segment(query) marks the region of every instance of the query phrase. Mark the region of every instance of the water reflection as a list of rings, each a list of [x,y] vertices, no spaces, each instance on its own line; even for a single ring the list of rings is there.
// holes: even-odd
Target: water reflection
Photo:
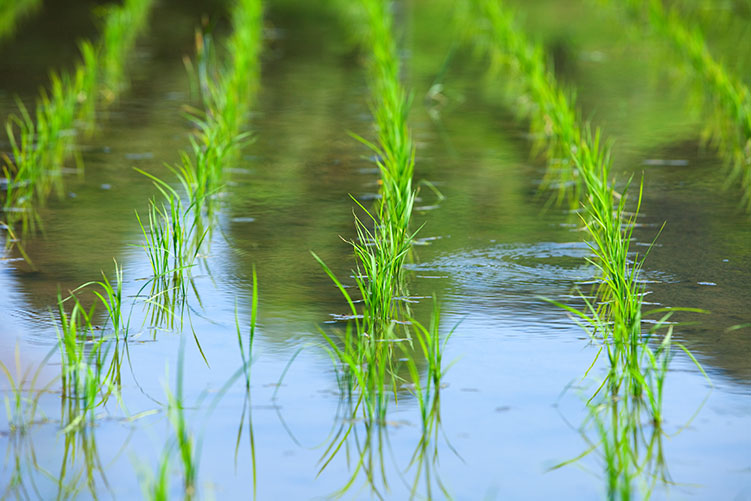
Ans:
[[[337,418],[338,424],[320,460],[321,464],[319,475],[325,471],[339,455],[344,455],[349,472],[346,482],[333,496],[340,497],[352,490],[360,478],[373,496],[383,499],[391,496],[394,477],[410,492],[410,498],[423,497],[430,499],[439,494],[451,497],[441,478],[438,462],[439,451],[444,446],[456,453],[443,432],[441,422],[440,392],[444,372],[443,355],[447,342],[453,331],[443,336],[439,334],[440,310],[436,302],[429,328],[412,319],[404,327],[405,338],[363,339],[348,326],[341,339],[334,340],[322,331],[329,344],[339,386],[340,397]],[[405,401],[414,400],[417,404],[420,426],[416,445],[406,468],[402,471],[390,443],[390,431],[406,423],[391,420],[390,405]],[[445,438],[445,444],[438,445]]]
[[[610,500],[649,499],[658,488],[667,488],[673,484],[664,453],[663,438],[667,436],[664,426],[665,420],[663,413],[663,390],[674,350],[686,349],[672,343],[672,324],[660,340],[649,340],[655,334],[656,328],[640,342],[636,361],[630,361],[627,366],[618,364],[612,367],[595,392],[587,401],[587,416],[578,430],[588,447],[582,454],[555,467],[558,468],[580,462],[584,457],[595,455],[604,476],[606,496]]]

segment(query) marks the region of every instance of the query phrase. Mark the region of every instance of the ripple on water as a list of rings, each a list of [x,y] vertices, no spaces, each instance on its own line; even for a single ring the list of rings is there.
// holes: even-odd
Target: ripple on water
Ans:
[[[520,322],[529,322],[532,314],[536,322],[553,322],[559,325],[565,314],[562,310],[541,299],[543,297],[576,306],[581,305],[578,289],[587,294],[586,284],[593,283],[597,277],[597,270],[585,260],[592,254],[585,242],[541,242],[540,243],[496,244],[483,248],[440,256],[432,261],[412,266],[418,276],[437,274],[449,276],[451,284],[447,291],[447,299],[453,303],[452,310],[465,313],[479,313],[496,317],[503,314],[505,321]],[[671,281],[669,277],[660,272],[644,271],[642,278],[648,283]]]

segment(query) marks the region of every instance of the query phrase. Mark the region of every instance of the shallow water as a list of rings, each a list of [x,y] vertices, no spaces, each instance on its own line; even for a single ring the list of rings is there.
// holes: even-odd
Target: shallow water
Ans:
[[[379,190],[370,153],[347,133],[371,134],[366,73],[335,17],[320,9],[271,1],[267,15],[270,39],[265,55],[260,94],[251,118],[254,139],[233,168],[205,266],[195,273],[199,295],[181,333],[149,328],[141,305],[134,307],[126,361],[122,369],[122,408],[112,401],[101,411],[84,450],[97,452],[102,472],[93,467],[92,488],[76,472],[91,470],[80,452],[63,475],[65,443],[59,422],[59,383],[39,399],[41,412],[48,418],[22,437],[8,434],[7,417],[0,418],[0,445],[5,451],[0,486],[9,485],[17,464],[29,497],[47,499],[59,494],[56,478],[63,477],[64,497],[138,498],[150,472],[154,472],[172,433],[164,408],[166,384],[174,390],[180,340],[184,340],[186,419],[200,446],[199,497],[251,498],[254,461],[258,499],[307,499],[327,497],[346,486],[357,467],[357,447],[367,442],[364,424],[320,475],[321,459],[343,417],[335,374],[317,329],[348,309],[309,251],[314,250],[345,280],[353,265],[351,248],[340,239],[354,236],[351,195],[366,200]],[[563,311],[540,297],[580,306],[576,291],[595,276],[575,213],[547,207],[538,189],[545,165],[530,155],[531,140],[502,95],[502,75],[485,79],[483,65],[461,50],[450,60],[442,80],[445,104],[423,97],[438,75],[450,44],[443,35],[449,25],[444,3],[410,2],[400,10],[406,84],[416,91],[411,125],[418,145],[416,178],[434,183],[446,200],[422,186],[415,225],[425,223],[410,271],[412,295],[441,298],[444,333],[456,326],[443,358],[451,363],[441,393],[441,431],[434,442],[439,460],[420,470],[409,462],[421,436],[417,403],[405,388],[388,414],[389,425],[372,432],[369,451],[378,490],[387,499],[407,499],[416,477],[419,497],[470,499],[602,499],[606,488],[603,464],[594,452],[574,465],[550,470],[590,447],[579,430],[587,415],[585,403],[596,385],[583,375],[597,354],[584,331]],[[676,327],[675,338],[691,350],[709,375],[711,386],[685,354],[677,349],[666,382],[664,458],[671,483],[658,482],[653,498],[751,500],[751,341],[748,328],[727,332],[730,326],[750,322],[751,220],[739,210],[737,192],[725,190],[722,164],[713,153],[700,147],[700,122],[679,76],[660,70],[661,50],[603,25],[609,14],[593,12],[585,1],[564,8],[518,2],[531,31],[554,54],[562,79],[577,88],[582,111],[613,138],[617,176],[644,178],[644,196],[634,248],[643,253],[665,223],[643,271],[652,304],[707,309],[711,315],[684,315],[697,324]],[[68,290],[112,271],[114,257],[124,267],[126,295],[134,296],[150,273],[134,211],[144,212],[154,188],[133,166],[162,175],[188,142],[189,129],[181,108],[193,101],[181,57],[192,52],[192,32],[203,12],[222,12],[181,2],[162,2],[132,59],[132,88],[100,120],[96,135],[80,140],[86,177],[66,176],[66,197],[41,210],[46,232],[24,242],[35,268],[15,259],[0,261],[0,361],[13,368],[15,345],[19,345],[21,369],[35,367],[57,343],[51,316],[59,289]],[[56,12],[45,11],[25,21],[24,34],[3,44],[0,73],[13,76],[0,95],[0,116],[13,109],[13,93],[30,100],[51,66],[69,63],[49,50],[74,51],[75,39],[69,32],[44,29]],[[240,367],[234,311],[245,333],[249,322],[253,265],[259,280],[259,323],[252,369],[251,405],[255,461],[250,453],[244,383],[223,386]],[[361,471],[345,499],[375,498]],[[180,497],[179,461],[175,454],[170,465],[174,497]],[[59,374],[58,355],[42,368],[42,382]],[[432,301],[421,298],[415,314],[426,317]],[[276,387],[286,365],[302,347],[280,386]],[[605,373],[604,359],[593,368],[594,376]],[[75,4],[86,20],[89,5]],[[209,364],[197,350],[194,332]]]

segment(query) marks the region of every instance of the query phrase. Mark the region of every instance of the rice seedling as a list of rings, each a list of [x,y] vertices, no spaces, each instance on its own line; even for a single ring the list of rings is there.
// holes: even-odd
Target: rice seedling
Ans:
[[[581,427],[581,434],[587,444],[586,452],[553,468],[559,468],[579,461],[585,457],[595,454],[600,458],[606,479],[607,499],[633,499],[634,484],[639,483],[639,497],[648,500],[658,483],[666,484],[670,481],[662,450],[663,425],[662,408],[664,383],[672,356],[672,324],[667,332],[654,350],[645,342],[638,345],[637,362],[619,371],[609,370],[602,385],[611,388],[610,392],[590,397],[587,403],[589,414]],[[649,334],[653,335],[672,314],[670,310]]]
[[[58,313],[59,327],[57,324],[62,370],[61,376],[62,388],[63,415],[64,433],[74,432],[84,425],[86,420],[94,409],[104,405],[112,394],[118,394],[121,359],[117,356],[111,356],[108,352],[110,345],[108,337],[101,333],[97,333],[92,322],[96,304],[87,311],[75,295],[64,298],[58,292]],[[69,314],[66,310],[64,304],[69,301],[73,303]]]
[[[673,51],[684,63],[697,86],[697,94],[701,96],[707,118],[705,136],[716,148],[729,166],[728,183],[740,185],[742,192],[742,205],[747,211],[751,211],[751,90],[742,80],[727,70],[724,64],[712,55],[698,27],[689,27],[674,7],[664,7],[662,0],[631,0],[622,3],[634,18],[645,21],[655,35],[666,41]]]
[[[0,5],[0,40],[12,35],[21,19],[29,15],[39,8],[42,0],[17,0],[15,1],[3,1]]]
[[[401,84],[399,74],[399,61],[393,34],[393,21],[386,2],[379,0],[364,0],[363,5],[366,15],[368,30],[368,48],[372,58],[370,71],[372,80],[372,108],[378,135],[378,143],[374,144],[363,140],[376,154],[378,158],[377,164],[381,173],[383,216],[386,224],[394,227],[392,236],[400,241],[408,239],[408,233],[415,193],[412,186],[415,150],[407,124],[411,98]]]
[[[356,326],[359,319],[355,318],[349,322],[343,331],[321,332],[327,343],[326,348],[333,361],[341,398],[337,415],[341,422],[333,434],[320,460],[319,476],[338,456],[346,452],[347,463],[355,460],[346,484],[333,495],[340,498],[353,487],[360,476],[364,477],[365,483],[374,495],[381,498],[390,491],[387,468],[384,458],[390,447],[388,436],[389,423],[387,415],[391,400],[398,404],[398,394],[403,387],[418,401],[419,418],[422,427],[418,442],[406,470],[414,469],[414,477],[411,489],[413,498],[422,484],[431,498],[434,484],[449,498],[448,491],[441,482],[437,470],[437,443],[441,429],[440,416],[440,390],[445,369],[442,360],[442,354],[451,332],[441,341],[439,334],[440,310],[436,302],[429,327],[424,326],[413,318],[405,329],[410,338],[394,338],[391,334],[379,339],[359,334]],[[427,370],[421,375],[418,358],[427,362]],[[413,349],[413,339],[417,339],[417,353]]]
[[[161,203],[154,199],[149,202],[148,222],[144,223],[137,211],[136,216],[145,240],[143,246],[148,256],[152,271],[152,276],[143,289],[150,284],[151,288],[147,302],[152,311],[151,320],[156,326],[166,322],[170,328],[174,327],[175,314],[179,307],[180,312],[184,312],[189,286],[197,293],[191,277],[191,270],[196,264],[202,244],[208,232],[194,216],[194,202],[185,208],[179,193],[167,183],[153,175],[139,171],[152,179],[161,196]]]
[[[80,290],[94,286],[98,287],[102,290],[93,290],[92,292],[106,310],[108,315],[108,320],[111,325],[113,339],[127,338],[130,319],[125,320],[123,314],[122,290],[123,288],[123,271],[122,267],[118,265],[117,261],[113,259],[114,263],[114,285],[103,271],[102,273],[102,280],[89,282],[82,285],[73,291],[73,294]],[[106,324],[101,328],[106,330]]]
[[[36,230],[41,222],[34,209],[45,201],[53,191],[61,196],[63,187],[61,168],[65,160],[73,155],[80,170],[82,163],[74,148],[76,127],[80,123],[88,124],[90,131],[100,91],[110,103],[124,87],[122,69],[125,60],[145,22],[153,0],[127,0],[120,6],[111,8],[105,20],[100,43],[96,47],[89,41],[80,43],[81,59],[72,73],[51,74],[49,91],[43,90],[37,101],[33,116],[22,102],[18,100],[19,112],[6,118],[5,127],[11,146],[11,154],[4,158],[3,172],[7,180],[7,190],[3,206],[6,224],[12,227],[20,223],[24,233]]]
[[[321,331],[336,367],[337,378],[343,397],[344,420],[321,458],[322,472],[344,447],[349,451],[349,441],[353,439],[357,463],[347,483],[336,495],[343,495],[354,483],[362,471],[374,495],[379,496],[389,488],[383,464],[383,446],[387,443],[386,418],[389,401],[396,398],[399,386],[404,380],[398,373],[397,355],[405,353],[394,346],[412,343],[413,331],[417,332],[429,366],[428,385],[422,388],[413,353],[407,355],[410,375],[419,381],[407,383],[421,389],[417,392],[425,430],[433,430],[427,423],[439,413],[427,411],[428,399],[433,403],[433,385],[440,380],[441,345],[431,336],[438,331],[426,329],[410,317],[409,312],[397,298],[406,292],[404,265],[409,256],[416,231],[410,233],[410,222],[416,194],[412,184],[415,150],[407,124],[411,98],[401,85],[396,47],[392,33],[392,19],[387,3],[380,0],[364,0],[357,6],[340,5],[362,37],[361,43],[371,58],[370,65],[372,110],[377,132],[377,142],[371,142],[359,136],[354,136],[375,153],[380,174],[380,198],[372,211],[353,198],[358,210],[364,214],[363,218],[355,214],[356,238],[351,241],[356,260],[354,277],[362,303],[361,308],[327,265],[313,252],[314,257],[341,292],[351,313],[345,329],[337,333]],[[358,422],[363,422],[363,438],[358,430]],[[415,457],[422,457],[419,446]],[[439,314],[436,307],[434,321]]]

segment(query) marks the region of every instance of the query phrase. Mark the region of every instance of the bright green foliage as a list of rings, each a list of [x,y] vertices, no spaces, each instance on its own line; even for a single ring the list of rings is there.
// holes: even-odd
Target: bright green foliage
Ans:
[[[108,102],[115,100],[126,86],[127,80],[123,73],[128,54],[135,44],[136,39],[145,25],[154,0],[126,0],[122,5],[110,6],[105,17],[99,58],[100,62],[100,89],[104,99]]]
[[[573,159],[579,146],[587,143],[593,151],[592,138],[580,124],[580,118],[576,108],[573,93],[559,86],[552,72],[548,67],[548,60],[541,46],[531,42],[517,26],[512,15],[499,0],[468,0],[457,3],[457,17],[464,25],[465,35],[483,55],[489,56],[491,63],[491,72],[504,75],[516,100],[515,111],[519,116],[530,120],[530,129],[536,139],[535,150],[543,153],[549,162],[545,185],[557,188],[557,201],[562,202],[567,196],[575,203],[582,196],[581,170],[577,169]],[[582,167],[595,170],[596,166],[582,165]]]
[[[96,48],[88,41],[80,43],[81,59],[71,75],[52,73],[49,92],[43,90],[37,101],[33,116],[19,100],[19,114],[8,117],[4,127],[10,141],[12,156],[4,159],[3,172],[8,181],[7,193],[3,205],[6,223],[11,226],[21,223],[23,232],[34,231],[41,222],[34,210],[44,203],[53,190],[62,195],[63,187],[61,168],[67,158],[77,156],[74,149],[77,124],[84,123],[91,130],[100,93],[108,103],[113,101],[124,87],[122,69],[127,56],[144,25],[153,0],[127,0],[121,5],[110,9],[104,23],[101,42]]]
[[[153,199],[149,202],[148,222],[144,223],[138,213],[135,213],[145,240],[143,245],[152,268],[151,289],[147,302],[152,313],[151,320],[154,325],[166,323],[169,327],[173,327],[177,311],[183,312],[188,292],[188,286],[192,284],[191,269],[195,266],[203,242],[208,232],[194,215],[194,203],[185,208],[177,191],[164,181],[144,172],[140,171],[152,179],[161,196],[161,200]]]
[[[234,31],[227,43],[229,62],[219,70],[208,37],[199,37],[197,71],[205,108],[204,112],[194,114],[193,119],[199,131],[191,140],[191,152],[180,152],[180,164],[171,168],[188,200],[184,202],[177,190],[156,176],[140,171],[153,180],[161,195],[161,203],[153,199],[150,203],[148,221],[144,221],[137,215],[145,240],[144,246],[152,267],[151,291],[147,302],[152,310],[151,321],[157,324],[166,323],[172,328],[178,310],[180,319],[185,308],[188,288],[192,283],[190,271],[195,264],[202,246],[213,227],[214,197],[225,181],[225,167],[238,153],[239,147],[249,135],[242,130],[247,121],[247,113],[257,92],[259,72],[259,57],[262,44],[262,8],[259,0],[241,0],[235,4],[232,14]],[[209,221],[204,221],[204,215],[208,215]]]
[[[247,114],[257,93],[259,78],[260,53],[262,46],[262,8],[260,0],[237,0],[232,11],[233,32],[227,43],[228,61],[223,65],[218,66],[211,48],[211,40],[208,36],[200,39],[197,67],[197,73],[204,103],[204,111],[193,116],[193,120],[199,131],[192,143],[192,156],[181,153],[181,164],[178,168],[186,181],[185,187],[198,213],[204,208],[211,214],[214,208],[212,196],[220,190],[225,180],[225,167],[236,155],[240,146],[247,140],[248,134],[242,131],[247,121]]]
[[[64,403],[63,414],[64,432],[76,431],[85,423],[93,409],[104,404],[112,393],[117,391],[120,380],[120,356],[109,356],[110,338],[94,328],[92,322],[95,306],[86,311],[76,296],[72,295],[65,299],[58,293],[59,337],[59,347],[62,365],[62,395]],[[73,303],[70,312],[66,311],[66,302]]]
[[[388,2],[380,0],[363,0],[358,4],[338,4],[370,59],[371,103],[377,134],[377,142],[371,142],[355,136],[375,153],[381,177],[380,199],[372,211],[355,201],[366,217],[355,216],[356,239],[351,242],[357,262],[354,274],[359,294],[362,298],[362,307],[358,308],[347,290],[320,258],[313,254],[347,301],[351,314],[345,331],[336,338],[322,331],[334,359],[344,368],[339,375],[341,390],[351,404],[347,412],[354,420],[360,411],[367,422],[366,429],[384,423],[391,390],[395,399],[401,379],[397,373],[396,355],[400,352],[395,346],[405,343],[411,345],[413,329],[420,329],[416,321],[407,321],[408,314],[399,298],[406,293],[404,266],[410,252],[414,235],[409,229],[415,197],[412,181],[414,169],[415,150],[407,123],[411,99],[400,81],[399,59],[393,33],[393,21]],[[322,458],[324,468],[334,457],[353,429],[351,425],[342,429]],[[362,467],[372,476],[371,468],[365,466],[365,452],[361,451],[360,461],[350,484]],[[419,391],[420,397],[437,391],[437,386],[431,388],[429,383],[425,393]],[[368,444],[375,437],[368,431]],[[420,379],[416,369],[411,375]]]
[[[406,292],[403,268],[410,251],[413,237],[409,229],[416,191],[412,187],[415,151],[407,124],[411,99],[401,84],[399,74],[399,61],[393,34],[393,20],[386,1],[378,0],[362,0],[361,4],[341,6],[360,38],[363,48],[370,57],[369,73],[371,80],[371,105],[377,132],[377,143],[355,136],[376,154],[381,177],[380,199],[375,210],[371,212],[358,203],[367,216],[365,221],[355,216],[357,239],[351,242],[357,259],[356,281],[363,300],[363,322],[357,325],[358,333],[379,339],[394,333],[393,322],[399,319],[400,303],[395,299]]]
[[[695,80],[700,86],[706,112],[709,116],[707,134],[730,166],[730,181],[739,183],[743,191],[742,202],[747,211],[751,211],[751,90],[742,80],[728,72],[723,64],[712,56],[699,29],[687,26],[675,9],[663,7],[662,0],[629,0],[624,3],[630,12],[638,18],[647,20],[653,31],[668,42],[675,52],[688,66]]]

